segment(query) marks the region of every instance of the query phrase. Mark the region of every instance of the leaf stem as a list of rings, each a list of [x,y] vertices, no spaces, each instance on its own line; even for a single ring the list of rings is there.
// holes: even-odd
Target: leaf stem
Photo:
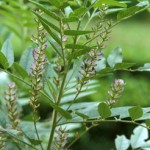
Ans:
[[[68,145],[66,149],[69,149],[76,141],[77,143],[77,139],[78,140],[86,133],[93,127],[95,126],[93,125],[92,125],[84,131],[76,138],[74,139],[76,140],[74,140]]]

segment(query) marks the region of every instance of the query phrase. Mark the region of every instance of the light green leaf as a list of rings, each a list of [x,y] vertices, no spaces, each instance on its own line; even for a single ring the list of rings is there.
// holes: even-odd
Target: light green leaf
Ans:
[[[27,77],[28,75],[28,73],[24,70],[25,69],[21,67],[23,66],[21,66],[17,63],[15,62],[12,67],[16,70],[19,75],[20,73],[20,75],[23,79]]]
[[[130,141],[123,135],[119,136],[118,135],[116,139],[115,140],[115,145],[117,150],[127,150],[128,149],[130,145]]]
[[[150,71],[150,63],[145,63],[143,67],[140,67],[136,70],[141,71]]]
[[[98,106],[98,111],[100,115],[103,119],[106,118],[110,117],[111,116],[111,112],[109,106],[105,103],[100,103]]]
[[[126,7],[128,6],[124,3],[118,2],[120,1],[110,0],[98,0],[94,5],[94,7],[100,7],[101,8],[105,6],[103,5],[109,6],[113,6],[122,7]]]
[[[28,48],[24,51],[22,55],[19,63],[22,68],[26,70],[25,71],[29,74],[31,71],[31,66],[33,62],[33,57],[32,53],[33,49],[34,48],[30,47]]]
[[[107,59],[107,61],[110,67],[114,67],[115,65],[115,64],[123,62],[122,61],[122,49],[118,47],[114,49],[109,55]]]
[[[90,31],[76,30],[64,30],[64,34],[67,35],[72,36],[83,35],[88,34],[93,32],[94,31]]]
[[[4,43],[2,47],[1,53],[2,52],[4,54],[9,64],[9,68],[14,62],[14,54],[11,44],[10,38],[8,38]]]
[[[140,146],[144,144],[146,139],[148,139],[148,133],[147,129],[141,126],[136,127],[133,131],[133,134],[132,134],[130,139],[132,148],[135,149],[140,147],[142,147]]]
[[[1,51],[0,54],[0,65],[1,63],[5,70],[6,69],[9,67],[9,64],[5,56]]]
[[[128,110],[129,114],[132,119],[133,120],[137,119],[141,117],[142,117],[143,113],[143,111],[141,107],[140,106],[136,106],[134,107],[133,107]]]

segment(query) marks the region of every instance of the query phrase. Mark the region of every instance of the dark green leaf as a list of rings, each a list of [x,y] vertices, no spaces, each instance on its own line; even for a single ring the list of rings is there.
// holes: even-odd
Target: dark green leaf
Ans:
[[[34,13],[40,20],[41,21],[42,21],[48,25],[50,27],[56,31],[60,33],[61,32],[59,28],[58,27],[53,24],[55,23],[52,23],[48,20],[39,15],[40,14]]]
[[[9,64],[9,68],[14,62],[14,53],[11,45],[10,38],[8,38],[4,43],[2,47],[2,50],[1,51],[5,56]]]
[[[117,63],[114,67],[114,69],[118,69],[116,70],[121,69],[127,69],[133,66],[134,65],[136,64],[134,63]]]
[[[107,5],[110,6],[124,7],[126,7],[128,6],[124,3],[118,2],[120,1],[110,0],[98,0],[94,5],[94,7],[100,7],[100,8],[104,7],[104,3],[107,7]]]
[[[111,116],[111,112],[109,106],[105,103],[100,103],[98,106],[98,111],[100,115],[103,119],[107,118]]]
[[[23,66],[21,66],[17,63],[15,62],[13,65],[13,66],[17,72],[19,74],[20,74],[23,79],[27,77],[28,75],[28,73],[24,70],[25,69],[21,67]]]
[[[84,114],[79,112],[75,112],[75,114],[76,114],[82,118],[84,119],[88,119],[90,117]]]
[[[67,18],[63,18],[63,20],[61,20],[65,23],[70,22],[75,22],[79,20],[78,17],[69,17]]]
[[[140,106],[137,106],[130,108],[128,111],[130,115],[130,116],[132,119],[133,120],[137,119],[141,117],[142,117],[143,113],[143,111],[141,107]]]
[[[93,32],[94,31],[90,31],[76,30],[65,30],[64,33],[66,35],[72,36],[83,35],[88,34]]]
[[[6,69],[9,67],[9,64],[5,56],[1,51],[0,54],[0,65],[1,63],[5,70]]]
[[[31,66],[33,62],[33,57],[32,53],[33,49],[34,48],[30,47],[26,49],[21,57],[20,62],[19,63],[22,68],[29,74],[31,71]]]
[[[28,137],[28,139],[33,145],[37,145],[41,144],[42,141],[34,139]]]
[[[76,44],[67,44],[66,43],[65,48],[72,49],[79,49],[90,50],[92,48],[87,46]]]
[[[67,111],[63,109],[51,101],[49,101],[50,105],[63,116],[67,119],[71,119],[72,118],[71,114]]]
[[[72,58],[75,59],[80,56],[85,54],[89,51],[90,51],[90,49],[88,50],[77,50],[72,53]]]
[[[109,55],[107,59],[107,61],[110,67],[114,67],[115,65],[115,64],[123,62],[122,61],[122,49],[118,47],[114,49]]]
[[[145,121],[147,126],[150,127],[150,119],[146,119]]]
[[[42,24],[45,29],[54,40],[60,45],[61,45],[61,41],[59,37],[57,36],[58,35],[53,32],[51,30],[48,26],[49,25],[45,24],[42,20],[41,22]]]
[[[109,67],[105,68],[99,71],[99,73],[105,74],[106,73],[110,73],[116,70],[113,69],[115,68],[107,68]]]
[[[37,6],[37,7],[43,11],[48,15],[54,19],[60,21],[60,17],[46,8],[46,6],[41,5],[41,4],[31,0],[29,1],[31,2]]]

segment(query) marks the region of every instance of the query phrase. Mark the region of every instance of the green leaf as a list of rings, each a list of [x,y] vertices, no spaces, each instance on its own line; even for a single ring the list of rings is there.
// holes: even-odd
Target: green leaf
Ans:
[[[140,147],[144,144],[145,144],[145,140],[149,139],[148,138],[148,130],[145,128],[141,126],[139,126],[135,128],[132,135],[131,136],[130,140],[131,142],[131,147],[134,149],[136,149]]]
[[[136,70],[141,71],[150,71],[150,63],[145,63],[143,67],[140,67]]]
[[[57,36],[58,35],[53,32],[51,30],[48,26],[49,25],[45,24],[42,20],[41,22],[42,24],[45,29],[54,40],[60,45],[61,45],[61,41],[59,37]]]
[[[121,69],[127,69],[133,66],[134,65],[136,64],[134,63],[117,63],[114,67],[114,69],[120,70]]]
[[[119,20],[127,18],[131,16],[132,16],[138,12],[141,8],[137,6],[132,6],[134,7],[127,8],[121,11],[117,14],[117,20]]]
[[[137,119],[141,117],[142,117],[143,113],[143,111],[140,106],[137,106],[133,107],[128,110],[129,114],[132,119],[133,120]]]
[[[98,111],[100,115],[103,119],[107,118],[111,116],[111,112],[109,106],[105,103],[100,103],[98,106]]]
[[[63,116],[67,119],[71,119],[72,118],[71,114],[67,111],[63,109],[51,101],[49,101],[50,105]]]
[[[123,7],[127,7],[128,6],[124,3],[118,2],[120,1],[110,0],[98,0],[94,5],[94,7],[100,7],[100,8],[104,7],[104,5],[108,6],[106,5],[111,6]]]
[[[25,69],[21,67],[23,66],[21,66],[17,63],[15,62],[12,67],[14,67],[18,74],[20,74],[20,75],[23,79],[27,77],[28,75],[28,73],[24,70]]]
[[[54,19],[58,21],[60,21],[61,20],[59,16],[52,12],[50,11],[52,10],[48,10],[46,7],[46,6],[41,5],[41,4],[31,0],[29,0],[30,2],[34,4],[40,9],[46,13],[48,15]]]
[[[9,64],[9,68],[14,62],[14,54],[11,44],[10,38],[8,38],[4,43],[2,47],[1,53],[2,52],[4,54]]]
[[[48,40],[50,44],[57,54],[62,58],[62,52],[59,46],[57,46],[57,44],[51,40],[50,39]]]
[[[79,8],[78,8],[72,12],[71,12],[69,16],[72,17],[76,16],[74,17],[80,17],[85,14],[88,10],[86,7],[81,7]]]
[[[48,19],[43,18],[43,17],[36,13],[34,13],[40,20],[41,21],[45,23],[50,27],[56,31],[60,33],[61,32],[59,28],[58,27],[53,24],[55,23],[51,23]]]
[[[75,22],[79,20],[78,17],[67,17],[69,18],[64,18],[61,20],[65,23],[71,22]]]
[[[90,31],[76,30],[64,30],[64,34],[67,35],[72,36],[83,35],[88,34],[93,32],[94,31]]]
[[[88,119],[90,117],[84,114],[79,112],[75,112],[75,114],[76,114],[82,118],[84,119]]]
[[[5,70],[6,69],[9,67],[9,64],[5,56],[1,51],[0,54],[0,65],[1,63]]]
[[[145,121],[147,126],[150,127],[150,119],[146,119]]]
[[[88,50],[78,50],[74,51],[71,56],[72,56],[72,59],[75,59],[80,56],[85,54],[89,51],[90,51],[90,49]]]
[[[123,62],[122,61],[122,49],[118,47],[114,49],[109,55],[107,59],[107,61],[110,67],[114,67],[115,65],[115,64]]]
[[[33,57],[32,53],[33,49],[34,48],[30,47],[28,48],[24,51],[22,55],[19,63],[22,68],[29,74],[31,70],[31,66],[33,62]]]
[[[123,135],[119,136],[117,134],[117,138],[115,140],[115,145],[117,150],[127,150],[128,149],[130,145],[130,141]]]
[[[90,50],[92,48],[87,46],[76,44],[67,44],[66,43],[65,48],[72,49],[77,49]]]

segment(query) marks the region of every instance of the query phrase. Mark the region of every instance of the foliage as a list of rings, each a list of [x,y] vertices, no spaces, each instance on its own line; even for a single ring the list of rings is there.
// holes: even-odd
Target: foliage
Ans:
[[[104,0],[106,1],[96,0],[83,1],[77,0],[62,0],[61,2],[54,0],[41,2],[31,1],[29,2],[37,7],[33,12],[36,17],[35,22],[37,26],[36,34],[32,35],[33,46],[28,48],[22,55],[19,63],[14,61],[14,53],[10,41],[10,37],[7,38],[2,47],[0,54],[1,71],[6,72],[13,81],[8,86],[8,90],[4,93],[6,94],[7,106],[5,100],[2,100],[0,105],[1,109],[0,124],[0,149],[13,149],[55,149],[69,149],[78,139],[92,128],[98,125],[102,122],[119,122],[132,123],[138,125],[138,121],[149,121],[149,112],[150,108],[141,108],[140,106],[114,107],[113,104],[117,103],[124,90],[125,82],[121,79],[114,80],[108,92],[108,98],[102,102],[93,102],[85,101],[81,102],[79,98],[89,95],[96,92],[96,88],[99,88],[98,79],[118,70],[133,71],[149,71],[149,64],[145,64],[142,68],[132,69],[133,63],[124,63],[122,57],[122,51],[119,47],[113,50],[106,59],[103,54],[105,43],[109,40],[109,35],[113,26],[137,13],[149,8],[149,1],[138,2],[132,5],[132,1],[126,1]],[[48,116],[45,121],[41,120],[39,113],[39,108],[45,100],[52,111],[52,116]],[[31,106],[32,113],[27,122],[21,115],[18,119],[19,109],[23,111],[23,106]],[[130,143],[124,136],[117,139],[117,149],[120,142]],[[86,129],[76,137],[74,130],[82,127]],[[20,93],[17,101],[17,85]],[[113,21],[110,19],[112,14],[115,16]],[[93,21],[95,22],[91,29],[90,25]],[[17,34],[22,37],[20,30]],[[13,1],[15,5],[19,3]],[[18,107],[16,101],[20,104]],[[5,8],[7,4],[2,7]]]
[[[117,150],[127,150],[129,147],[130,145],[132,149],[139,149],[139,148],[143,150],[145,150],[149,149],[150,145],[150,140],[148,140],[148,130],[145,125],[146,124],[141,124],[141,126],[136,127],[133,131],[133,133],[130,138],[131,139],[127,139],[124,135],[118,136],[117,137],[115,140],[115,143]]]

